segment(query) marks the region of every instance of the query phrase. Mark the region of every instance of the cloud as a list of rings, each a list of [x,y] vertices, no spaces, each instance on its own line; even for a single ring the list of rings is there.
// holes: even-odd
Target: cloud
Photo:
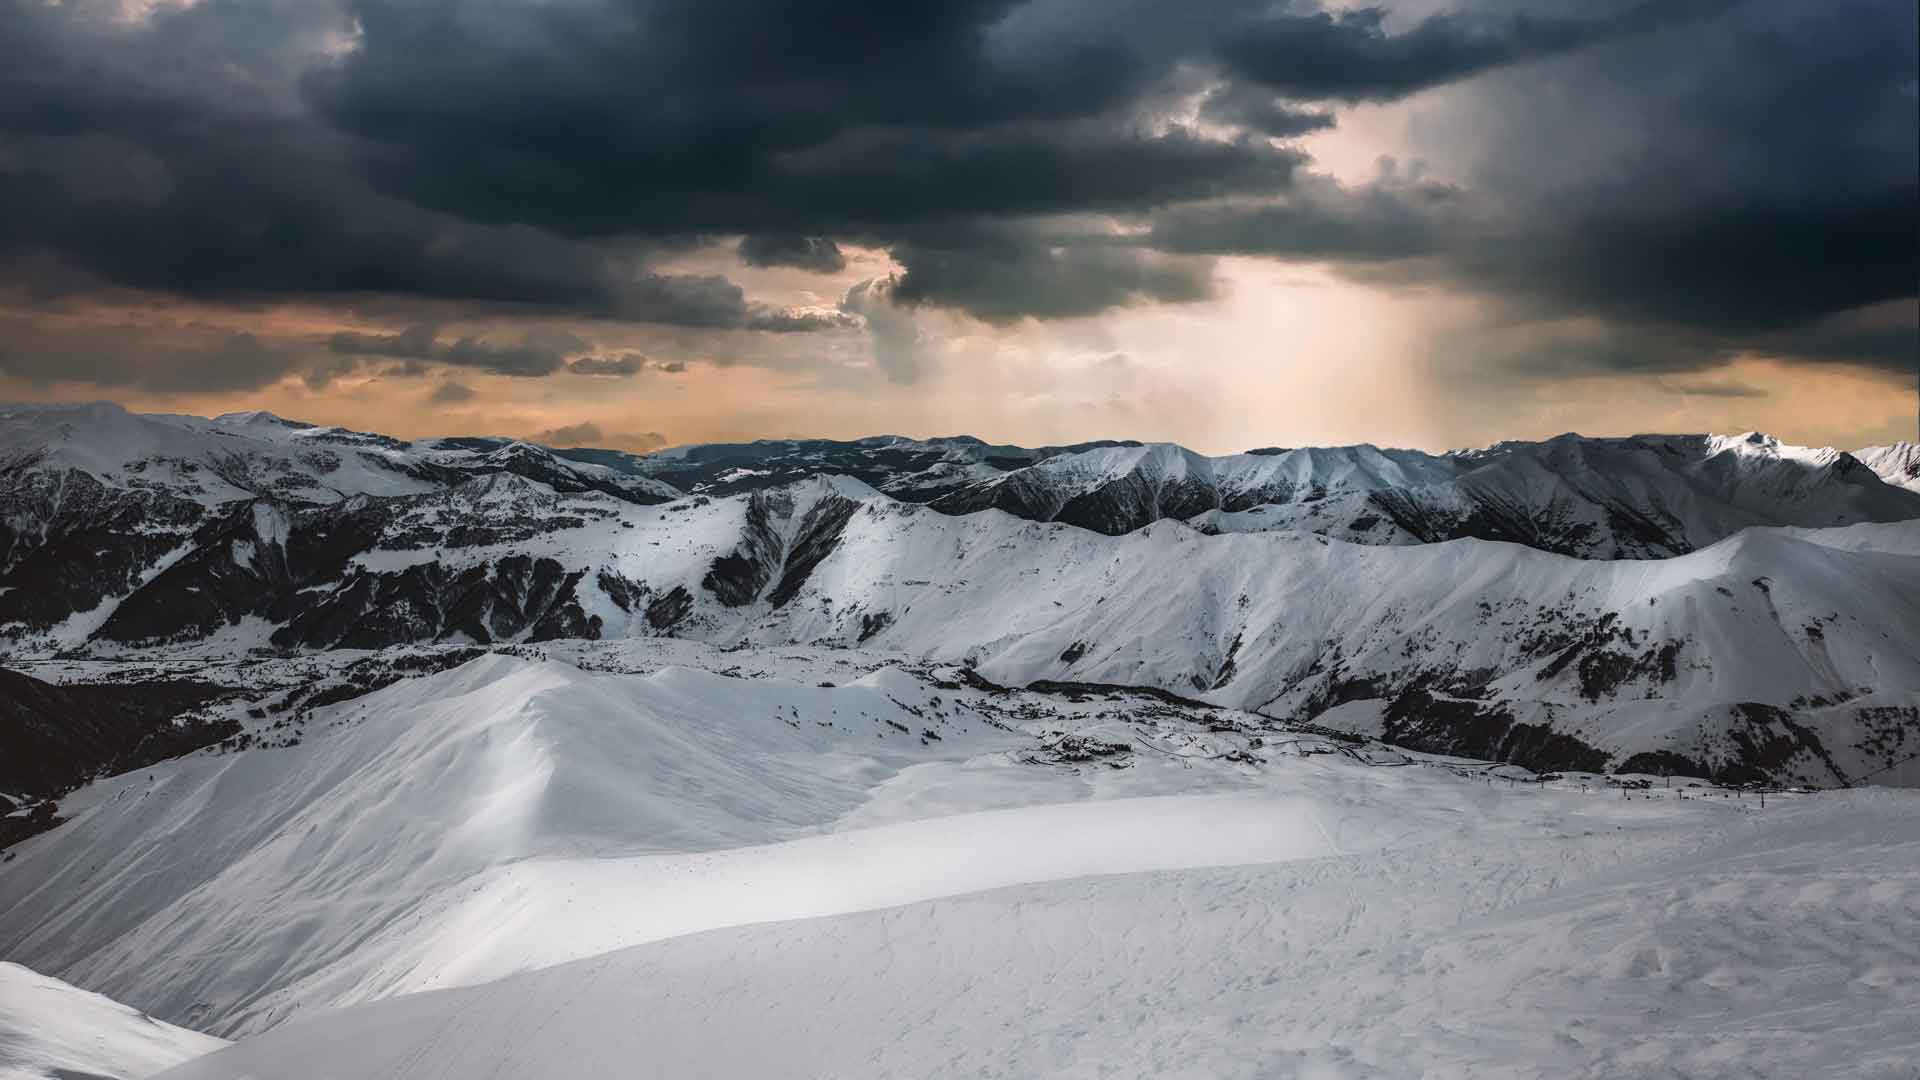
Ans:
[[[476,391],[462,383],[449,379],[440,383],[427,398],[429,402],[435,404],[455,404],[473,400],[477,395]]]
[[[1202,101],[1199,116],[1209,123],[1246,128],[1274,138],[1293,138],[1332,128],[1337,124],[1333,112],[1322,109],[1303,108],[1258,87],[1244,84],[1226,84],[1211,91]]]
[[[749,316],[745,324],[747,328],[777,333],[799,333],[851,328],[857,324],[840,311],[803,308],[773,308],[761,307]]]
[[[924,231],[891,247],[892,256],[905,270],[887,294],[889,304],[929,304],[960,309],[990,323],[1005,324],[1027,317],[1060,318],[1090,315],[1133,303],[1189,303],[1213,297],[1212,260],[1167,255],[1097,237],[1054,235],[1035,229],[971,227]]]
[[[24,318],[0,318],[0,373],[39,385],[71,383],[162,392],[207,392],[255,390],[298,375],[313,385],[323,385],[341,370],[330,358],[272,342],[250,333],[195,326],[174,328],[158,333],[148,326],[118,323],[85,324],[74,326],[40,323]]]
[[[1657,384],[1669,392],[1683,396],[1735,399],[1769,397],[1770,393],[1766,389],[1739,382],[1711,382],[1695,380],[1662,380]]]
[[[1232,73],[1294,100],[1388,101],[1495,69],[1715,15],[1732,6],[1737,0],[1645,0],[1616,13],[1592,18],[1531,14],[1445,13],[1427,16],[1402,33],[1391,33],[1387,27],[1389,12],[1380,6],[1336,11],[1267,10],[1231,23],[1218,40],[1219,55]]]
[[[528,437],[530,441],[544,445],[564,448],[585,447],[623,449],[644,454],[667,446],[667,438],[659,432],[629,432],[609,433],[593,422],[588,421],[540,431]]]
[[[613,355],[580,356],[568,362],[567,369],[576,374],[594,376],[612,376],[623,377],[636,375],[648,371],[672,374],[683,373],[688,369],[685,361],[662,361],[649,358],[636,351]]]
[[[590,344],[574,335],[559,331],[544,331],[528,335],[515,342],[498,344],[476,336],[462,337],[439,353],[437,359],[444,364],[477,369],[494,374],[521,377],[535,377],[553,374],[567,365],[567,356],[590,348]]]
[[[1378,176],[1366,185],[1347,186],[1321,176],[1302,183],[1282,199],[1199,204],[1175,207],[1153,216],[1147,242],[1162,250],[1194,253],[1264,255],[1303,260],[1370,263],[1439,253],[1454,244],[1470,246],[1476,239],[1465,196],[1457,187],[1424,178],[1418,172],[1403,175],[1393,159],[1382,159]]]
[[[10,7],[0,50],[0,283],[52,294],[127,287],[233,306],[316,298],[418,324],[394,334],[335,334],[320,354],[256,342],[132,343],[124,327],[65,353],[11,340],[3,362],[48,380],[59,362],[99,383],[236,385],[291,376],[325,382],[369,355],[528,377],[567,369],[575,353],[534,342],[468,337],[439,345],[426,319],[564,314],[720,333],[842,333],[860,316],[889,377],[911,381],[929,360],[912,309],[949,307],[998,325],[1208,299],[1216,254],[1327,262],[1357,280],[1442,287],[1479,296],[1525,320],[1599,319],[1635,345],[1665,336],[1662,359],[1762,350],[1890,368],[1912,357],[1906,325],[1836,331],[1835,320],[1916,293],[1915,6],[1908,0],[1594,0],[1428,0],[1383,7],[1244,0],[1178,5],[1012,0],[873,6],[730,0],[498,5],[476,0],[359,0],[161,5],[138,20],[111,19],[97,0]],[[841,242],[890,251],[903,271],[831,311],[774,306],[719,274],[669,272],[676,254],[735,235],[744,264],[844,271]],[[1446,168],[1341,185],[1316,171],[1307,148],[1351,106],[1425,95],[1407,135]]]
[[[584,422],[540,431],[531,436],[532,441],[548,445],[564,447],[575,447],[604,440],[604,433],[598,425],[591,422]]]
[[[1912,86],[1920,60],[1920,20],[1912,3],[1874,0],[1814,8],[1787,0],[1752,0],[1713,20],[1568,58],[1553,65],[1550,93],[1528,70],[1507,71],[1458,92],[1456,112],[1428,116],[1435,145],[1461,147],[1481,204],[1496,210],[1479,229],[1453,238],[1446,259],[1425,276],[1498,298],[1515,311],[1605,320],[1638,340],[1708,338],[1716,348],[1695,355],[1754,350],[1809,360],[1832,359],[1910,373],[1919,321],[1910,305],[1902,318],[1865,328],[1861,314],[1914,296],[1920,257],[1919,137]]]
[[[739,257],[746,265],[764,267],[791,267],[818,273],[837,273],[846,267],[846,259],[836,243],[828,237],[773,233],[769,234],[754,234],[743,237],[738,248]]]
[[[578,357],[568,362],[567,366],[570,371],[576,374],[596,376],[632,376],[646,369],[650,362],[642,355],[635,352],[617,355]]]
[[[891,382],[906,384],[919,380],[930,365],[926,342],[910,310],[896,304],[894,296],[896,284],[892,279],[878,278],[860,282],[849,288],[840,303],[844,312],[862,317],[867,325],[875,362]]]
[[[349,331],[336,332],[328,338],[328,350],[337,354],[426,360],[434,356],[437,345],[437,328],[423,323],[392,334],[371,334]]]
[[[1913,121],[1917,23],[1913,5],[1873,0],[1819,13],[1788,0],[1753,0],[1715,19],[1666,25],[1663,32],[1562,58],[1547,72],[1515,68],[1463,88],[1421,114],[1427,142],[1450,161],[1456,183],[1389,171],[1367,185],[1344,186],[1307,174],[1278,196],[1175,205],[1151,215],[1150,244],[1160,249],[1328,262],[1355,280],[1395,285],[1436,285],[1487,298],[1510,320],[1598,322],[1609,345],[1582,345],[1580,364],[1627,372],[1716,365],[1741,352],[1911,371],[1920,324],[1911,304],[1891,318],[1862,315],[1913,298],[1920,251],[1919,139]],[[1619,18],[1624,26],[1655,15],[1638,6]],[[1544,369],[1562,364],[1550,353],[1521,363]]]

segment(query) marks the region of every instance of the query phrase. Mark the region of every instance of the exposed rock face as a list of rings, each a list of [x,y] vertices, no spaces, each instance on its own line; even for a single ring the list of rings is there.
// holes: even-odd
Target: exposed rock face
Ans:
[[[16,458],[9,466],[0,466],[0,628],[11,625],[32,632],[46,631],[78,613],[94,611],[106,600],[135,591],[154,569],[191,544],[204,511],[199,504],[158,489],[110,487],[78,469],[50,470],[33,468],[33,460]]]
[[[1537,771],[1563,770],[1604,771],[1612,755],[1547,726],[1518,722],[1502,705],[1471,700],[1443,698],[1422,690],[1410,690],[1396,698],[1387,710],[1384,740],[1418,750],[1513,763]]]
[[[223,694],[222,688],[195,681],[125,685],[101,684],[56,686],[14,671],[0,669],[0,790],[41,798],[57,797],[100,772],[123,772],[215,742],[236,730],[232,724],[173,722],[176,716]]]

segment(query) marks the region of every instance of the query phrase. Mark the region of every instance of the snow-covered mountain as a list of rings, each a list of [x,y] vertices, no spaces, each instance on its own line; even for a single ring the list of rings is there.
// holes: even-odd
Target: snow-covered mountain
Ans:
[[[0,1065],[26,1077],[133,1074],[185,1058],[177,1077],[624,1074],[645,1067],[669,1075],[1621,1075],[1894,1075],[1912,1059],[1916,799],[1906,791],[1774,792],[1763,814],[1744,784],[1920,786],[1920,493],[1882,480],[1894,456],[1793,448],[1759,435],[1557,439],[1437,455],[1349,446],[1207,457],[1174,446],[1116,443],[1025,450],[964,439],[767,442],[629,455],[474,438],[405,441],[247,414],[206,420],[92,407],[0,410],[0,664],[0,783],[0,955],[108,999],[0,967]],[[132,1011],[241,1042],[225,1048]]]
[[[296,650],[675,636],[723,644],[800,642],[962,662],[1005,684],[1048,679],[1153,686],[1298,721],[1324,718],[1407,744],[1555,766],[1666,754],[1694,771],[1843,783],[1897,759],[1920,685],[1920,494],[1889,486],[1846,453],[1799,450],[1759,436],[1554,440],[1437,457],[1350,447],[1205,458],[1174,447],[1120,444],[1054,452],[916,504],[843,476],[669,499],[649,460],[584,465],[520,443],[476,449],[468,439],[412,444],[303,427],[256,414],[204,422],[89,408],[15,413],[0,624],[13,655]],[[955,465],[994,471],[1011,452],[963,440],[918,444],[872,441],[673,450],[658,458],[738,469],[754,447],[769,461],[906,454],[887,483]],[[1658,559],[1581,559],[1538,545],[1415,535],[1427,509],[1445,501],[1465,515],[1582,536],[1685,552]],[[1398,508],[1393,545],[1329,539],[1310,517],[1340,503]],[[1087,506],[1123,506],[1146,523],[1124,532],[1075,526]],[[337,437],[364,448],[322,473],[305,456]],[[985,495],[1021,506],[964,512],[961,496]],[[691,485],[748,481],[725,471]]]
[[[887,496],[959,516],[988,508],[1119,536],[1167,517],[1187,520],[1205,533],[1304,532],[1365,544],[1412,545],[1472,536],[1583,557],[1660,557],[1696,551],[1754,525],[1830,526],[1920,518],[1920,492],[1891,486],[1847,454],[1787,447],[1764,437],[1563,438],[1439,456],[1361,447],[1267,451],[1210,459],[1170,445],[1107,444],[1027,450],[964,439],[779,442],[686,447],[646,457],[591,450],[557,451],[489,437],[406,441],[306,425],[255,412],[207,419],[131,414],[109,405],[0,410],[0,635],[19,649],[204,639],[245,623],[269,627],[278,646],[376,644],[460,634],[473,639],[591,635],[590,610],[571,601],[583,587],[552,561],[499,561],[475,578],[447,572],[455,560],[411,559],[418,572],[376,594],[354,591],[369,551],[489,549],[601,520],[630,525],[631,508],[670,503],[679,510],[727,494],[781,501],[780,489],[819,474],[847,475]],[[632,545],[602,538],[599,546],[631,566]],[[392,612],[392,626],[368,625],[379,611]],[[675,575],[644,567],[642,582]]]
[[[1920,444],[1902,441],[1887,445],[1867,448],[1855,452],[1854,456],[1870,468],[1888,484],[1920,492]]]
[[[853,663],[843,650],[709,648],[652,640],[555,643],[548,661],[496,655],[306,712],[282,744],[193,755],[91,783],[68,801],[68,823],[16,846],[0,867],[0,952],[158,1016],[241,1040],[182,1066],[174,1077],[754,1076],[1272,1075],[1277,1063],[1302,1075],[1615,1075],[1655,1068],[1685,1076],[1895,1075],[1914,1055],[1912,898],[1920,888],[1920,798],[1893,790],[1747,796],[1695,782],[1569,772],[1554,777],[1335,738],[1240,712],[1081,684],[1011,691],[957,665]]]

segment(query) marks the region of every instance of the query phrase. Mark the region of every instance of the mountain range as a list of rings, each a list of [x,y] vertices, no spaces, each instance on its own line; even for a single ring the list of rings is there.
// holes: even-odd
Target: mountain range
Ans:
[[[1758,434],[1554,438],[1439,454],[1358,446],[1204,456],[1174,445],[1110,442],[1027,449],[967,439],[790,440],[683,447],[645,456],[478,437],[405,440],[247,413],[204,420],[93,406],[0,409],[0,957],[0,1077],[201,1077],[693,1075],[1024,1075],[1089,1063],[1127,1075],[1632,1074],[1895,1074],[1913,1059],[1910,940],[1887,929],[1913,914],[1916,801],[1920,778],[1920,504],[1910,443],[1853,452],[1795,447]]]
[[[13,657],[285,654],[427,643],[490,646],[561,639],[683,637],[719,645],[805,643],[965,663],[1003,684],[1058,680],[1149,686],[1298,722],[1328,722],[1411,745],[1555,767],[1664,755],[1690,770],[1842,783],[1898,761],[1920,713],[1920,491],[1908,486],[1909,444],[1852,453],[1795,447],[1761,435],[1560,438],[1442,454],[1358,447],[1256,451],[1212,459],[1169,444],[1107,443],[1025,449],[966,439],[795,440],[689,446],[643,456],[480,438],[402,440],[247,413],[210,419],[138,414],[99,405],[0,409],[0,645]]]

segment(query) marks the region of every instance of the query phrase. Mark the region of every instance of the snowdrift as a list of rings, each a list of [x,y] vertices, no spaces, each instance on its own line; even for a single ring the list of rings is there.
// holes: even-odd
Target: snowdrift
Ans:
[[[226,1045],[225,1041],[163,1023],[100,995],[82,990],[14,963],[0,962],[0,1080],[137,1080]]]
[[[1906,1075],[1920,1044],[1912,1019],[1920,961],[1911,932],[1920,922],[1920,799],[1869,791],[1770,807],[1765,816],[1715,807],[1540,795],[1530,821],[1464,822],[1458,834],[1371,855],[1051,882],[838,917],[715,931],[606,954],[461,990],[418,994],[295,1021],[165,1074],[172,1080],[233,1080],[250,1075],[570,1078],[577,1075],[918,1077],[1147,1075],[1184,1077],[1484,1075],[1505,1077]],[[1412,785],[1400,795],[1416,808],[1428,793]]]

